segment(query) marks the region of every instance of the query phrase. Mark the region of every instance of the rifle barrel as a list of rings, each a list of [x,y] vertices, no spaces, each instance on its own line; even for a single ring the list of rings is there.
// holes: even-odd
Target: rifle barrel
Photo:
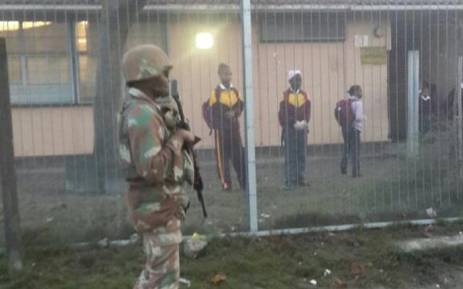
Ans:
[[[208,216],[203,195],[202,191],[203,189],[203,183],[202,178],[200,174],[196,153],[190,145],[187,149],[191,154],[193,158],[195,174],[194,184],[194,188],[197,193],[197,198],[201,205],[202,209],[203,217],[207,218]],[[172,86],[171,93],[177,105],[180,121],[186,126],[189,131],[190,129],[186,122],[184,113],[182,105],[180,101],[180,97],[176,89],[177,85],[176,81],[172,81]]]

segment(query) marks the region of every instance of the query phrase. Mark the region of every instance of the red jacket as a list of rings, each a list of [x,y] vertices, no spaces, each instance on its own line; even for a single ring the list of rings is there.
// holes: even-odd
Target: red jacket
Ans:
[[[311,111],[311,103],[305,91],[301,90],[297,93],[293,93],[291,89],[287,89],[283,94],[283,99],[280,104],[278,115],[280,125],[285,129],[293,127],[296,121],[300,121],[305,120],[308,122],[310,121]]]
[[[234,88],[225,89],[219,85],[216,89],[213,90],[210,97],[204,106],[206,110],[203,114],[203,116],[211,129],[231,130],[229,129],[239,130],[239,118],[243,110],[244,106],[242,100],[240,99],[239,92]],[[227,118],[225,114],[228,112],[233,112],[233,118]]]

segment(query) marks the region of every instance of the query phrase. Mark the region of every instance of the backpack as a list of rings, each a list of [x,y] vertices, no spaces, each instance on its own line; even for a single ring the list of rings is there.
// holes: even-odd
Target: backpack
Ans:
[[[352,109],[352,104],[353,100],[351,99],[345,99],[338,101],[336,104],[335,112],[335,117],[339,125],[343,127],[350,127],[352,124],[354,120],[354,115]]]

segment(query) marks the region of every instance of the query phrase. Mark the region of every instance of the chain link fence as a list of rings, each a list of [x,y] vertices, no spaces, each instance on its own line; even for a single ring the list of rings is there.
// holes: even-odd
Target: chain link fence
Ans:
[[[429,1],[345,0],[251,1],[251,29],[243,28],[241,1],[75,0],[15,0],[0,3],[0,37],[6,38],[21,224],[27,236],[39,240],[50,237],[67,242],[128,238],[133,232],[127,220],[123,194],[127,187],[118,168],[116,119],[125,91],[120,69],[121,56],[128,49],[140,44],[156,44],[167,52],[174,65],[171,78],[177,80],[186,115],[195,133],[202,138],[198,148],[201,169],[206,186],[204,194],[210,217],[202,221],[201,209],[192,192],[192,207],[184,225],[186,234],[198,231],[211,234],[249,231],[250,220],[256,220],[259,230],[269,230],[424,219],[439,217],[458,217],[462,207],[462,56],[463,2],[455,0]],[[250,99],[253,104],[251,111],[245,110],[228,119],[224,110],[211,130],[207,123],[207,112],[219,104],[226,111],[241,101],[245,104]],[[353,115],[354,128],[343,129],[334,116],[343,98],[349,104],[341,109]],[[230,68],[234,92],[219,78],[218,69],[221,62]],[[256,153],[256,177],[249,177],[248,155],[249,150]],[[251,60],[243,57],[243,39],[251,39]],[[257,211],[250,206],[249,197],[257,196]],[[253,123],[245,123],[245,113],[253,115]],[[252,76],[252,82],[246,83],[245,72]],[[245,147],[252,138],[256,147]],[[344,156],[348,160],[346,168],[342,163]],[[246,183],[251,190],[241,189]],[[363,95],[354,89],[357,84]]]

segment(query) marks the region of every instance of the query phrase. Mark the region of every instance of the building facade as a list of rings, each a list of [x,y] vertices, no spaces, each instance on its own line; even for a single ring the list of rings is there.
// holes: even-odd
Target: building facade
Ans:
[[[425,15],[429,21],[440,16],[433,5],[424,5],[426,1],[411,1],[407,6],[393,5],[391,1],[338,1],[296,1],[300,4],[259,1],[254,1],[253,26],[253,89],[256,145],[260,147],[280,146],[280,131],[277,117],[278,105],[287,86],[287,70],[300,69],[303,75],[303,87],[309,94],[312,104],[312,119],[310,123],[309,143],[318,145],[341,143],[341,136],[332,112],[335,104],[353,83],[364,87],[364,112],[367,118],[362,139],[367,142],[388,142],[403,123],[404,113],[399,106],[406,93],[402,83],[407,74],[400,57],[409,50],[418,48],[411,44],[399,47],[397,38],[404,29],[397,26],[398,18],[402,19],[408,15]],[[94,148],[94,114],[98,113],[93,106],[96,90],[98,47],[101,36],[98,15],[101,8],[99,1],[45,1],[33,0],[21,5],[12,2],[0,5],[0,36],[7,39],[11,99],[13,106],[13,123],[15,151],[18,157],[92,154]],[[213,141],[202,118],[201,106],[218,82],[217,65],[223,61],[232,67],[236,87],[242,92],[241,30],[237,3],[233,1],[193,1],[196,5],[175,1],[149,1],[130,28],[127,40],[120,44],[121,52],[137,44],[153,43],[164,48],[174,62],[173,78],[177,79],[187,115],[195,131],[203,140],[201,148],[211,148]],[[442,55],[442,50],[434,50],[422,43],[423,58],[443,58],[439,63],[430,63],[423,68],[423,78],[440,85],[443,94],[451,84],[455,73],[443,73],[441,69],[454,63],[459,51],[457,44],[450,54]],[[198,33],[212,35],[213,45],[207,49],[198,48],[194,40]],[[454,9],[442,6],[443,11],[453,11],[445,24],[460,20],[457,14],[462,8],[457,0]],[[451,47],[462,35],[457,28],[455,38],[447,38],[446,46]],[[425,41],[436,33],[431,28]]]

